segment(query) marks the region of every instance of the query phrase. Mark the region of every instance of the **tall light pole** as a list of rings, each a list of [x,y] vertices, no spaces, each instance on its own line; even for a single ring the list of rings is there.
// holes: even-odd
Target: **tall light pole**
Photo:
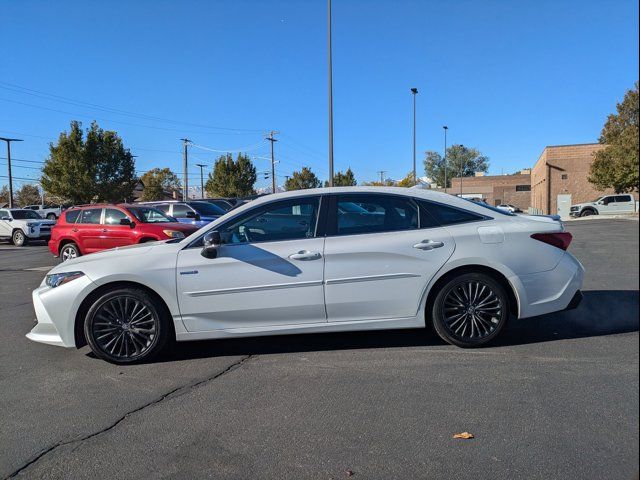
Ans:
[[[191,141],[187,138],[182,138],[181,141],[183,141],[183,201],[188,201],[188,145]]]
[[[333,187],[334,168],[333,149],[333,108],[332,85],[332,23],[331,0],[328,0],[328,102],[329,124],[328,152],[329,164],[329,173],[328,186]]]
[[[200,168],[201,192],[201,199],[205,199],[204,192],[203,171],[203,168],[207,166],[208,165],[202,164],[196,164],[194,165]]]
[[[445,193],[447,193],[447,134],[448,126],[443,126],[444,134],[444,166],[444,185]]]
[[[417,88],[410,88],[413,95],[413,180],[414,184],[417,184],[416,159],[416,97],[418,92]]]
[[[9,208],[13,208],[13,192],[11,162],[11,154],[10,143],[15,142],[24,141],[21,139],[1,137],[0,136],[0,140],[6,141],[7,147],[7,156],[8,174],[9,196]]]
[[[462,159],[461,165],[460,180],[460,197],[462,197],[463,191],[463,187],[462,183],[465,167],[466,169],[466,163],[464,155],[464,147],[461,143],[459,146],[461,151]]]

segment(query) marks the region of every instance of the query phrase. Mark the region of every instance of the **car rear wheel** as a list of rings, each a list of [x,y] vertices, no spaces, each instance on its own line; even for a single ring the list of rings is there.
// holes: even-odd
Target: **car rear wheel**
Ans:
[[[87,313],[84,328],[85,336],[90,347],[96,356],[114,364],[130,364],[150,359],[157,355],[166,345],[170,334],[169,317],[164,308],[157,305],[152,296],[143,290],[132,288],[118,288],[104,294],[96,300]]]
[[[12,238],[12,242],[15,246],[20,247],[27,245],[28,241],[26,236],[22,230],[17,229],[13,231]]]
[[[498,336],[508,320],[509,314],[509,299],[503,287],[494,279],[490,276],[482,273],[466,273],[451,279],[439,290],[433,303],[432,314],[434,328],[440,337],[448,343],[461,347],[476,347],[486,344]]]
[[[79,249],[75,243],[66,243],[60,250],[60,257],[63,262],[81,256]]]

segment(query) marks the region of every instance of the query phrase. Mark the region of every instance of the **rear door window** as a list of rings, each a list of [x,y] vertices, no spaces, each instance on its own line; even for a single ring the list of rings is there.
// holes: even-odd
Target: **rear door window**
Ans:
[[[86,224],[100,224],[101,216],[102,212],[102,208],[90,208],[82,210],[81,217],[80,215],[79,223]]]
[[[338,195],[337,200],[336,225],[335,232],[339,235],[349,235],[419,229],[419,213],[416,205],[410,199],[392,195],[369,194],[365,195],[355,194],[353,195]],[[352,208],[355,203],[359,208]]]
[[[427,216],[431,217],[440,225],[451,225],[484,220],[486,217],[467,210],[438,203],[420,200],[420,205],[425,211],[425,216],[423,213],[423,218]],[[496,207],[492,207],[491,210]]]
[[[65,212],[65,219],[66,223],[76,223],[81,211],[79,210],[70,210]]]

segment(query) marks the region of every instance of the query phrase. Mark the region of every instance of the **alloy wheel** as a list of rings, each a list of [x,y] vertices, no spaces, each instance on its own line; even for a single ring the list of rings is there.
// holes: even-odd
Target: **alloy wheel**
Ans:
[[[504,307],[500,298],[489,285],[478,280],[470,280],[456,284],[450,288],[444,299],[444,323],[450,335],[464,341],[476,341],[488,337],[499,327]]]
[[[61,253],[61,258],[63,262],[72,259],[76,258],[78,255],[77,249],[72,246],[68,246],[70,247],[64,247]]]
[[[122,295],[110,299],[99,307],[95,313],[91,325],[91,333],[97,345],[101,350],[114,359],[123,361],[134,360],[142,356],[152,348],[157,337],[158,319],[153,311],[136,297]]]
[[[25,242],[25,236],[23,232],[17,229],[13,235],[13,242],[15,246],[23,246]]]

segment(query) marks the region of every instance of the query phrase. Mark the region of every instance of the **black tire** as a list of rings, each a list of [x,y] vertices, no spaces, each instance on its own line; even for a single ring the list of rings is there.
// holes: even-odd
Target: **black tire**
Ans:
[[[585,217],[590,216],[597,215],[597,212],[591,209],[586,209],[588,210],[584,210],[580,215],[580,217]]]
[[[79,257],[82,255],[78,247],[75,243],[67,243],[60,248],[59,256],[63,262],[71,259]]]
[[[46,219],[51,220],[56,220],[57,218],[55,214],[54,213],[50,213],[46,215]]]
[[[17,229],[13,231],[12,236],[12,242],[14,246],[21,247],[26,246],[28,243],[28,239],[24,232],[19,229]]]
[[[116,288],[106,292],[96,299],[85,316],[84,331],[86,340],[94,354],[100,358],[114,364],[125,365],[151,360],[165,348],[172,333],[170,325],[170,316],[163,305],[158,305],[158,301],[141,288]]]
[[[450,344],[465,348],[476,347],[487,344],[498,336],[508,321],[510,309],[509,298],[505,290],[500,283],[490,276],[482,273],[466,273],[450,278],[439,290],[434,300],[431,311],[433,326],[440,337]]]

